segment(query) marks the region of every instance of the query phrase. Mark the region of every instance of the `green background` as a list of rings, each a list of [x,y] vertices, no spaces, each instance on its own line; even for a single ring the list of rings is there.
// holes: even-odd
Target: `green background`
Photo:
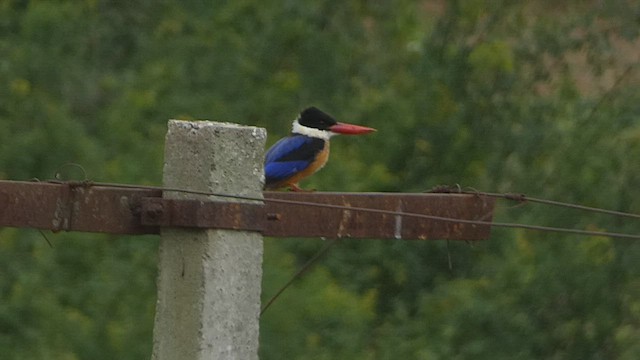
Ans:
[[[0,0],[0,178],[18,180],[61,178],[84,179],[83,171],[61,165],[78,162],[91,180],[159,186],[167,119],[205,119],[261,126],[269,129],[269,144],[287,133],[299,110],[313,104],[344,121],[378,128],[374,135],[334,139],[330,164],[301,186],[320,190],[420,192],[444,184],[498,192],[512,192],[640,214],[640,6],[635,1],[418,1],[238,0],[234,1],[106,0],[49,1]],[[640,359],[640,247],[638,241],[495,229],[491,240],[479,243],[366,240],[341,242],[312,271],[286,291],[261,319],[261,359]],[[4,359],[149,359],[151,352],[158,238],[68,233],[48,234],[55,247],[51,249],[36,230],[0,229],[0,357]],[[640,234],[640,221],[528,204],[499,203],[495,220]],[[263,299],[268,299],[324,242],[319,239],[265,239]]]

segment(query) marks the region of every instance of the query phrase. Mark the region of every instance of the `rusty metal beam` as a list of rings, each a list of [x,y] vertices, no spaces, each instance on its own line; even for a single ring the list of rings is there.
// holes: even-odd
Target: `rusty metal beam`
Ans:
[[[267,215],[271,217],[277,216],[278,221],[267,221],[263,233],[268,236],[283,237],[293,233],[297,237],[358,238],[397,239],[421,239],[480,240],[489,238],[491,227],[487,225],[469,224],[389,214],[340,209],[267,202]],[[455,219],[476,220],[491,222],[493,217],[494,199],[472,195],[448,194],[430,194],[426,193],[414,194],[392,193],[335,193],[313,192],[309,193],[265,192],[263,196],[267,199],[288,200],[362,208],[417,214]]]
[[[162,192],[158,190],[146,189],[128,189],[98,186],[84,186],[80,184],[60,184],[37,182],[0,181],[0,226],[36,228],[57,231],[72,231],[95,232],[122,234],[140,234],[159,233],[159,229],[143,226],[140,220],[141,199],[149,197],[162,197]]]
[[[457,219],[492,221],[494,199],[482,196],[451,194],[346,193],[304,193],[264,192],[265,205],[242,203],[162,199],[162,191],[154,189],[99,186],[91,184],[0,181],[0,226],[40,228],[55,231],[77,231],[122,234],[157,234],[162,226],[228,229],[260,231],[266,236],[286,237],[371,238],[473,240],[488,239],[491,226],[403,216],[381,212],[387,211],[417,214]],[[364,212],[353,208],[375,209],[380,212]],[[316,204],[329,204],[331,207],[323,207]]]

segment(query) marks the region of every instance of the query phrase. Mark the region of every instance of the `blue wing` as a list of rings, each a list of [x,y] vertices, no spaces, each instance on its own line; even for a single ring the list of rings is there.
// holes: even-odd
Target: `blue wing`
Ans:
[[[293,135],[282,139],[275,143],[267,152],[265,159],[265,176],[267,185],[279,181],[286,179],[307,168],[313,161],[318,152],[324,147],[324,140],[313,138],[301,135]]]

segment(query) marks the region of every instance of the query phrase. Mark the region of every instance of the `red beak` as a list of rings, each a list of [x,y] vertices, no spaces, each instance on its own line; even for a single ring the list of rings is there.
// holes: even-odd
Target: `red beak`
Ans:
[[[345,123],[339,123],[330,127],[329,130],[334,133],[349,135],[359,135],[368,133],[376,131],[377,129]]]

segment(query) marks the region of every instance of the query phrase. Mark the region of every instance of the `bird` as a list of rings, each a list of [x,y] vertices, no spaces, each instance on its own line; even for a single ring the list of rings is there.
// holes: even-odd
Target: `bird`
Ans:
[[[265,190],[272,190],[288,188],[293,191],[307,191],[298,187],[298,182],[320,170],[327,162],[329,155],[329,141],[332,136],[340,134],[349,135],[359,135],[373,132],[377,130],[369,127],[339,122],[330,115],[312,105],[300,112],[298,117],[293,121],[292,128],[290,135],[279,140],[267,151],[264,164],[265,178]]]

